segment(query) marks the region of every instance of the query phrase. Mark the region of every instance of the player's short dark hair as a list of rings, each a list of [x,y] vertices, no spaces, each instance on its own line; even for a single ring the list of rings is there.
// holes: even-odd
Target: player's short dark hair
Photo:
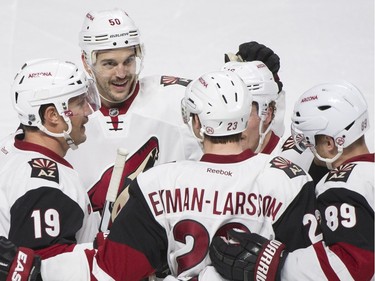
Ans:
[[[44,104],[40,106],[38,113],[40,117],[42,124],[44,124],[45,118],[44,120],[44,116],[46,109],[50,106],[54,106],[53,102],[48,104]],[[31,126],[23,125],[23,129],[26,131],[34,131],[34,132],[39,130],[39,128],[35,126]]]
[[[205,134],[205,139],[209,140],[212,143],[218,144],[222,144],[240,142],[242,133],[239,133],[235,134],[227,136],[210,136]]]

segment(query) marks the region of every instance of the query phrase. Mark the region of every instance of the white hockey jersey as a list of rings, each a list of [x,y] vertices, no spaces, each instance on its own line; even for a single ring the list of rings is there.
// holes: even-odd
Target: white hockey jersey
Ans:
[[[59,264],[64,263],[64,269],[67,265],[70,270],[62,280],[68,280],[73,277],[77,280],[139,280],[168,265],[174,275],[183,280],[195,280],[200,272],[210,263],[208,252],[211,239],[217,235],[224,235],[229,228],[236,228],[285,241],[291,250],[310,246],[309,226],[303,224],[304,215],[314,215],[315,205],[314,187],[310,177],[298,166],[280,157],[272,157],[262,154],[254,155],[249,149],[238,155],[219,155],[205,154],[200,162],[190,161],[182,161],[157,166],[139,175],[130,186],[130,198],[113,223],[110,233],[103,246],[99,247],[98,252],[86,251],[87,259],[77,253],[63,255],[55,259],[48,260],[43,265],[43,278],[51,276],[52,270],[56,271]],[[89,269],[93,268],[90,278]]]
[[[117,148],[122,147],[129,151],[129,155],[124,170],[120,188],[118,192],[119,196],[114,208],[115,213],[123,206],[121,193],[140,172],[159,164],[178,160],[191,159],[199,159],[202,154],[201,148],[189,129],[182,121],[180,105],[186,86],[191,81],[182,78],[163,76],[153,76],[140,79],[133,95],[118,108],[102,108],[90,116],[86,128],[87,140],[75,151],[68,152],[67,158],[78,172],[86,187],[89,191],[89,195],[95,211],[102,211],[116,155]]]
[[[282,280],[309,280],[350,281],[354,280],[361,281],[374,280],[374,206],[375,202],[374,193],[375,189],[374,184],[374,154],[365,154],[350,159],[325,175],[316,187],[317,205],[320,214],[322,234],[317,235],[314,240],[314,244],[308,248],[295,251],[289,254],[282,269]],[[311,224],[315,225],[319,222],[311,217]]]
[[[77,243],[92,242],[96,235],[98,227],[98,222],[94,215],[87,194],[76,172],[66,160],[47,148],[38,145],[25,142],[16,138],[22,138],[22,130],[15,135],[16,139],[9,137],[1,142],[0,163],[0,235],[7,237],[18,246],[33,248],[39,256],[45,258],[68,251],[72,251]]]

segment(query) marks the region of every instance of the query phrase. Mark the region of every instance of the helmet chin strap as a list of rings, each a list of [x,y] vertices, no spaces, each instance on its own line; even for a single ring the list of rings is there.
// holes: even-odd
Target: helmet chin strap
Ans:
[[[50,136],[53,137],[57,138],[62,137],[64,138],[66,142],[72,150],[76,150],[78,147],[73,139],[70,135],[71,129],[72,131],[72,126],[71,121],[68,117],[64,116],[64,120],[68,126],[68,130],[66,132],[65,130],[61,133],[56,133],[50,132],[47,128],[40,124],[38,127],[41,131]]]
[[[260,136],[257,148],[255,149],[254,153],[258,153],[261,152],[261,149],[263,145],[264,141],[265,138],[268,133],[271,129],[272,125],[274,121],[273,119],[270,124],[266,130],[264,131],[266,132],[262,132],[263,128],[263,124],[264,120],[263,119],[265,118],[261,118],[261,122],[259,124],[259,136]]]
[[[315,156],[316,157],[321,161],[325,162],[328,169],[331,170],[333,169],[332,163],[334,162],[342,155],[343,151],[343,146],[339,145],[341,146],[337,146],[338,150],[338,153],[332,158],[325,158],[320,156],[317,152],[315,148],[316,147],[310,147],[311,150]]]

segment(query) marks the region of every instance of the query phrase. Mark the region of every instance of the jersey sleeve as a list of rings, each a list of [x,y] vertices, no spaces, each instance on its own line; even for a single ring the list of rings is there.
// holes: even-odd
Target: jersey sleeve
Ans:
[[[319,183],[316,187],[318,213],[316,217],[322,232],[321,240],[306,248],[289,253],[283,268],[283,280],[373,280],[374,276],[374,212],[373,208],[374,190],[372,175],[373,165],[365,163],[348,163],[330,171]]]
[[[10,210],[10,216],[11,220],[8,238],[17,245],[34,249],[42,258],[47,258],[73,249],[76,242],[75,234],[82,226],[83,219],[84,215],[82,210],[78,204],[60,190],[55,188],[44,186],[27,192],[21,197],[16,200]]]
[[[294,251],[295,249],[308,247],[311,243],[317,239],[316,237],[321,233],[315,218],[316,203],[314,186],[312,182],[308,181],[303,186],[298,194],[288,206],[282,216],[278,219],[274,225],[276,240],[282,241],[287,247],[289,251]]]

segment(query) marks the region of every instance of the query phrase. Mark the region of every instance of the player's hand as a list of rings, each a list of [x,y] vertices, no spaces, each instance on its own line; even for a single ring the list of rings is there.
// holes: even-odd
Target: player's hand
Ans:
[[[24,281],[38,281],[42,280],[40,275],[40,271],[41,261],[39,256],[35,255],[33,250],[28,248],[18,247],[14,245],[11,241],[4,237],[0,235],[0,281],[9,281],[13,280]]]
[[[278,73],[280,66],[280,59],[278,55],[274,53],[274,51],[268,47],[255,41],[254,41],[244,43],[239,46],[239,50],[236,55],[229,53],[225,55],[225,62],[232,61],[256,61],[254,60],[262,61],[269,69],[273,74],[275,81],[279,87],[279,93],[282,89],[283,85],[279,78]]]
[[[212,264],[215,268],[225,279],[237,281],[247,280],[251,281],[256,280],[276,280],[283,263],[287,255],[285,249],[285,245],[278,241],[274,240],[269,240],[255,233],[245,233],[236,231],[232,229],[228,231],[228,239],[221,237],[215,237],[212,242],[210,248],[210,256]]]

